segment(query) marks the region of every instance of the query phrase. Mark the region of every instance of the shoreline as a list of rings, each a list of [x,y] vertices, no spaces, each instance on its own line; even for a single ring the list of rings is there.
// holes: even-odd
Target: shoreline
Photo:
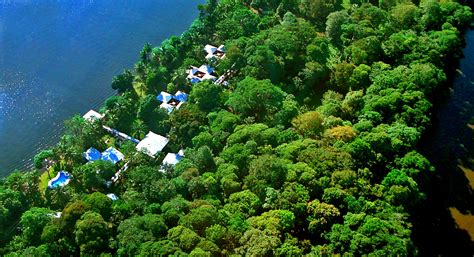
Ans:
[[[97,109],[103,106],[103,105],[108,98],[117,94],[117,92],[110,89],[110,83],[113,77],[121,72],[120,71],[107,78],[108,83],[103,85],[104,90],[104,94],[100,94],[101,100],[92,100],[90,107],[67,116],[59,122],[55,123],[54,128],[46,134],[39,136],[37,142],[31,146],[31,150],[26,150],[24,157],[15,161],[11,161],[5,157],[5,168],[1,170],[0,178],[4,178],[16,171],[27,171],[34,168],[33,161],[34,156],[43,150],[48,149],[56,145],[64,134],[64,122],[79,113],[87,111],[87,109]],[[199,18],[199,14],[197,11],[197,5],[203,3],[203,1],[199,1],[189,9],[196,10],[196,15],[189,24],[187,24],[185,29],[181,31],[177,31],[170,36],[163,39],[157,43],[159,46],[163,41],[167,40],[172,36],[176,36],[180,37],[188,31],[191,27]],[[162,33],[157,33],[151,38],[142,42],[140,45],[140,49],[131,51],[135,56],[132,64],[127,67],[127,65],[121,66],[121,69],[128,68],[133,68],[138,58],[138,53],[141,48],[147,41],[151,41],[155,38],[161,38]],[[33,121],[33,118],[30,123],[41,123],[41,121]],[[49,124],[49,121],[45,122]]]

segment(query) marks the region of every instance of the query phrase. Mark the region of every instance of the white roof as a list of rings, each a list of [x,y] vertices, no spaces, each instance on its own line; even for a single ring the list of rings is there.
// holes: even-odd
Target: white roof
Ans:
[[[216,46],[210,45],[209,44],[205,46],[204,49],[207,54],[205,58],[207,59],[211,59],[211,58],[215,57],[219,59],[222,59],[225,55],[225,49],[224,45],[220,45],[219,47],[214,47]],[[217,51],[224,53],[222,56],[217,55]]]
[[[173,153],[168,153],[165,157],[162,163],[164,165],[176,165],[179,161],[178,157],[177,159],[177,154]]]
[[[208,45],[205,46],[204,49],[207,53],[212,55],[216,52],[217,48],[218,47],[213,46],[208,44]]]
[[[169,141],[169,139],[160,135],[154,133],[150,131],[146,136],[136,147],[137,150],[145,153],[152,157],[153,157],[159,152],[163,150],[163,149]]]
[[[83,118],[90,122],[91,122],[95,120],[99,120],[103,118],[103,115],[93,110],[89,110],[84,116],[83,114]]]
[[[165,166],[173,166],[180,162],[181,160],[184,156],[184,152],[185,151],[181,150],[176,154],[174,153],[168,153],[165,157],[162,163],[160,171],[164,172],[165,170]]]
[[[48,214],[50,216],[59,219],[57,218],[61,218],[62,214],[62,212],[57,212]]]
[[[170,113],[174,110],[174,106],[171,105],[167,103],[162,103],[160,106],[160,108],[162,108],[166,110],[167,110],[168,113]]]
[[[110,193],[106,195],[108,196],[107,197],[111,199],[113,201],[115,201],[119,199],[115,194],[111,193]]]
[[[206,59],[210,59],[214,57],[215,55],[211,53],[208,53],[205,57]]]

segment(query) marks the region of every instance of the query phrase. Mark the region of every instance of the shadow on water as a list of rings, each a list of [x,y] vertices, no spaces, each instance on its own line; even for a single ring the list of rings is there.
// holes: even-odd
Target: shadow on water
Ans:
[[[435,101],[438,107],[434,110],[433,125],[421,140],[418,150],[428,158],[436,169],[435,173],[427,175],[419,185],[426,194],[427,201],[412,211],[413,233],[413,239],[421,256],[474,256],[474,238],[470,238],[474,231],[473,217],[474,211],[474,197],[471,186],[473,182],[466,177],[472,177],[474,130],[468,125],[474,114],[474,65],[472,61],[474,57],[474,30],[470,29],[465,33],[466,45],[464,51],[464,58],[460,60],[459,67],[454,73],[449,75],[453,87],[440,93]]]

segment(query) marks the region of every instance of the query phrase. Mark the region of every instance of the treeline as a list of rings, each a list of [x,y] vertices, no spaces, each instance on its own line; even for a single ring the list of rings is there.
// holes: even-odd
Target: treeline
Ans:
[[[472,19],[471,9],[454,1],[349,0],[270,0],[210,0],[200,7],[200,16],[182,36],[169,38],[156,48],[145,44],[135,68],[113,78],[112,86],[119,94],[108,99],[100,111],[106,115],[103,120],[91,123],[77,116],[66,122],[67,130],[58,145],[37,155],[35,162],[37,170],[12,174],[0,182],[0,254],[4,256],[136,256],[217,256],[238,255],[261,256],[288,256],[340,254],[388,256],[417,255],[417,249],[411,239],[410,210],[425,199],[420,187],[426,176],[435,176],[429,161],[413,149],[429,124],[433,96],[439,88],[446,85],[446,73],[462,55],[463,31]],[[157,160],[136,152],[134,142],[116,140],[101,129],[105,124],[141,140],[149,130],[170,137],[170,142],[163,152],[175,152],[184,147],[186,158],[163,173],[159,171],[163,153]],[[220,75],[229,70],[235,71],[227,88],[207,81],[190,86],[186,79],[186,68],[206,62],[202,48],[208,43],[226,46],[226,57],[220,61],[210,61]],[[109,188],[105,184],[120,167],[101,161],[86,163],[82,153],[90,146],[103,150],[111,144],[123,152],[129,165],[120,182]],[[163,90],[173,93],[179,90],[190,93],[190,101],[170,114],[160,108],[156,95]],[[67,170],[73,175],[72,182],[64,188],[50,190],[41,185],[47,173],[50,177],[60,170]],[[44,158],[55,162],[44,174]],[[104,194],[114,192],[120,199],[114,202]],[[55,212],[61,212],[61,218],[54,217]]]

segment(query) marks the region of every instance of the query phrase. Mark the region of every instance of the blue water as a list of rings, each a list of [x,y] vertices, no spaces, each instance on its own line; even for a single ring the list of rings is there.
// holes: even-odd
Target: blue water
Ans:
[[[31,163],[30,159],[38,151],[56,143],[61,133],[63,121],[74,114],[82,114],[92,108],[96,108],[113,92],[110,88],[110,83],[113,77],[125,68],[133,66],[144,43],[158,44],[168,36],[181,34],[198,15],[197,5],[206,2],[204,0],[24,0],[0,0],[0,178],[16,168],[21,168]]]
[[[58,188],[56,187],[65,186],[68,182],[69,184],[70,175],[67,173],[63,171],[61,171],[59,172],[59,176],[57,179],[55,178],[52,179],[50,184],[50,188],[53,189]]]

